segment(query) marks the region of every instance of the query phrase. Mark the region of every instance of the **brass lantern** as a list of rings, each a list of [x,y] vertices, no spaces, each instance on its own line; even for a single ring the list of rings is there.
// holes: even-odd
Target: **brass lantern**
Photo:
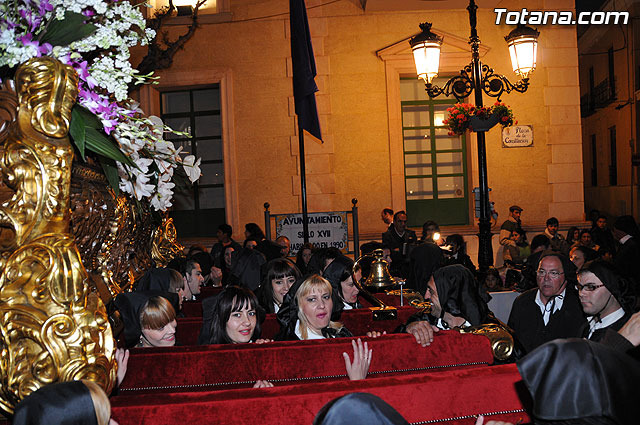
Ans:
[[[507,42],[513,69],[515,73],[525,79],[527,79],[530,73],[534,71],[536,67],[537,55],[537,39],[539,35],[539,31],[524,25],[519,25],[504,38]]]
[[[426,22],[419,25],[422,31],[410,40],[410,43],[414,57],[418,78],[422,78],[427,84],[431,84],[432,80],[438,75],[439,67],[440,51],[443,38],[431,32],[431,23]]]

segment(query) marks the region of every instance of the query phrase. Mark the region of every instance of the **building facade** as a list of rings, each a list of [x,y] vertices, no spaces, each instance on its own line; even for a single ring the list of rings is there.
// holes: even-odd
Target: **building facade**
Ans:
[[[580,71],[581,107],[586,211],[597,210],[609,216],[631,214],[638,218],[638,168],[632,164],[632,155],[638,152],[638,101],[640,94],[640,65],[637,58],[640,34],[636,20],[640,12],[639,4],[631,1],[606,1],[602,7],[601,11],[629,11],[630,17],[626,24],[621,21],[618,25],[590,25],[578,39]]]
[[[450,138],[442,124],[447,109],[456,99],[429,99],[417,78],[408,40],[419,31],[418,24],[426,20],[434,24],[432,30],[444,37],[440,66],[441,83],[472,61],[468,41],[470,28],[466,2],[443,2],[327,1],[308,0],[306,5],[318,73],[316,96],[324,144],[307,136],[305,146],[309,211],[350,210],[352,197],[358,199],[361,241],[378,237],[386,229],[379,216],[383,207],[409,211],[409,225],[418,227],[429,218],[469,236],[470,244],[476,232],[472,188],[478,186],[477,147],[475,133]],[[193,201],[177,201],[176,215],[179,232],[191,236],[211,236],[222,219],[233,226],[236,238],[242,239],[243,224],[250,222],[263,223],[263,203],[269,202],[273,213],[301,212],[297,124],[293,103],[288,4],[285,0],[271,1],[231,1],[224,17],[202,15],[200,27],[184,49],[175,54],[173,67],[158,72],[159,84],[143,89],[140,102],[148,113],[165,117],[165,122],[184,131],[194,131],[195,141],[183,141],[185,148],[203,157],[203,178]],[[519,124],[533,128],[533,146],[515,148],[503,147],[499,125],[486,133],[489,195],[500,215],[498,222],[505,220],[510,204],[523,206],[523,222],[531,226],[542,226],[549,216],[557,216],[562,224],[584,222],[582,143],[576,27],[546,24],[539,26],[538,64],[526,93],[503,94],[502,101],[511,106]],[[481,61],[516,82],[504,38],[514,27],[496,22],[495,6],[519,11],[525,2],[509,1],[481,1],[478,15]],[[528,10],[573,10],[573,1],[526,1]],[[184,25],[170,26],[169,33],[174,36],[184,32]],[[484,105],[492,105],[496,99],[484,96]]]

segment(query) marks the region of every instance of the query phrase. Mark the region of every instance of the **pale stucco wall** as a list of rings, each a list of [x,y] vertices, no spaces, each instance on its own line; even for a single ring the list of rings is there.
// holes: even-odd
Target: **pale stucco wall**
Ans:
[[[419,22],[432,21],[435,32],[442,31],[464,40],[468,39],[469,27],[467,10],[365,13],[353,2],[343,1],[316,8],[321,2],[308,0],[307,5],[318,71],[318,107],[325,144],[321,145],[309,139],[306,144],[308,203],[310,211],[350,209],[353,196],[359,200],[361,234],[377,235],[385,228],[378,214],[383,207],[404,208],[403,187],[396,182],[392,189],[391,174],[403,172],[391,166],[390,152],[401,150],[401,142],[388,127],[398,123],[390,118],[389,104],[399,103],[395,93],[388,85],[385,63],[375,52],[400,42],[408,44],[404,39],[417,33]],[[227,86],[226,98],[230,103],[225,122],[228,127],[227,189],[235,200],[234,208],[228,208],[228,219],[241,239],[240,226],[247,222],[263,223],[263,202],[270,202],[272,212],[298,212],[300,207],[296,128],[293,110],[288,21],[288,1],[238,1],[231,4],[232,19],[245,21],[202,25],[184,49],[177,53],[172,69],[157,73],[173,86],[206,85],[208,78],[222,78]],[[507,149],[501,147],[500,130],[494,129],[487,133],[488,174],[491,197],[504,220],[509,206],[515,202],[524,208],[523,220],[528,224],[541,224],[552,214],[563,222],[583,220],[583,182],[576,38],[575,27],[540,26],[539,67],[531,77],[531,85],[526,94],[513,93],[502,97],[512,107],[519,123],[532,125],[534,129],[534,147]],[[514,82],[504,37],[513,27],[494,24],[495,14],[490,10],[480,10],[478,18],[479,35],[487,51],[482,60]],[[477,186],[477,163],[475,137],[470,137],[469,188]],[[555,10],[573,7],[571,1],[528,2],[527,9],[548,7]],[[150,88],[142,102],[153,113],[157,113],[157,92]],[[470,61],[470,57],[459,63],[440,64],[445,70],[453,71]],[[525,2],[504,2],[499,5],[510,9],[521,8]],[[402,74],[412,75],[413,70],[403,65]],[[258,21],[249,19],[278,14]],[[184,30],[174,27],[172,34]],[[494,99],[485,97],[485,105]]]

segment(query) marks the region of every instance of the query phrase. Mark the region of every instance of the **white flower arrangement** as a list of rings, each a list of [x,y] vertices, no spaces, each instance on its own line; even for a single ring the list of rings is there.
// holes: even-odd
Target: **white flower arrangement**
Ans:
[[[146,117],[136,103],[128,97],[129,85],[148,83],[153,79],[150,75],[140,75],[130,64],[129,47],[146,44],[155,37],[155,32],[147,27],[139,6],[124,0],[5,0],[0,3],[0,67],[14,68],[32,57],[51,56],[73,67],[79,74],[79,96],[72,114],[71,136],[83,159],[87,150],[96,154],[112,187],[127,193],[138,201],[147,200],[155,210],[164,211],[172,205],[175,171],[183,164],[182,171],[193,184],[200,176],[200,160],[191,155],[183,159],[181,149],[176,149],[172,143],[164,140],[163,135],[168,132],[178,133],[165,126],[158,117]],[[80,127],[84,130],[73,132]]]

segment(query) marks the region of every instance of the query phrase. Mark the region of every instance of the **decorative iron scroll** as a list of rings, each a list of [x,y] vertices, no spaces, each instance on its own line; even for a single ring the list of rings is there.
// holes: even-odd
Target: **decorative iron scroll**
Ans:
[[[453,95],[459,101],[467,97],[473,92],[475,85],[473,73],[473,62],[460,69],[459,74],[449,79],[442,88],[430,83],[426,83],[426,91],[430,97],[436,97],[442,95],[448,96]],[[483,64],[480,85],[487,96],[496,97],[499,101],[503,93],[509,93],[512,91],[523,93],[527,90],[530,83],[528,78],[524,78],[512,84],[504,75],[494,73],[494,70],[488,66]]]
[[[33,391],[51,382],[90,378],[109,392],[115,382],[114,340],[104,305],[96,293],[91,291],[88,276],[69,228],[71,167],[74,154],[68,135],[71,111],[77,95],[78,77],[73,69],[49,57],[33,58],[18,68],[15,78],[18,103],[17,118],[7,126],[0,124],[0,138],[3,142],[3,151],[0,160],[0,172],[5,183],[14,192],[12,197],[0,205],[0,253],[0,408],[10,413],[18,402]],[[4,103],[0,109],[8,110],[11,106]],[[10,93],[0,99],[11,101]]]

